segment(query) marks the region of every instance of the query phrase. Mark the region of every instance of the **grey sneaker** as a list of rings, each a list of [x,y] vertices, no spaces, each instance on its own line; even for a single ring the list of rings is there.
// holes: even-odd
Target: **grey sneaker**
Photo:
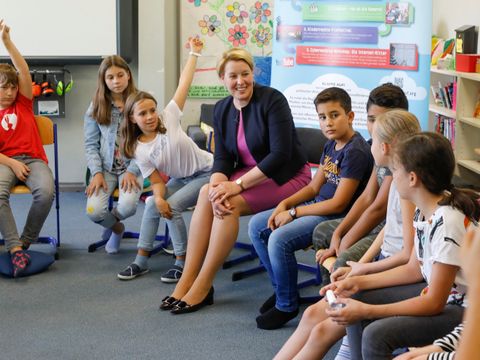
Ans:
[[[131,280],[137,277],[145,274],[149,272],[149,268],[143,269],[141,269],[137,264],[133,263],[130,265],[125,269],[116,275],[121,280]]]
[[[174,283],[178,282],[183,272],[183,268],[179,266],[175,265],[173,265],[168,271],[161,275],[161,281],[167,283]]]

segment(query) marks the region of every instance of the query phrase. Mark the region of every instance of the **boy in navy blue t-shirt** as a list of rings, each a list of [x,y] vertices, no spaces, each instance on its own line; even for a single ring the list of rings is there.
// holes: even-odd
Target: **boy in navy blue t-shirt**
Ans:
[[[260,308],[261,315],[257,317],[257,327],[264,329],[277,329],[298,315],[297,265],[294,252],[312,245],[312,234],[315,227],[323,221],[344,216],[366,185],[372,169],[373,161],[369,146],[362,136],[354,131],[352,126],[354,115],[351,109],[351,99],[347,92],[341,88],[333,87],[324,90],[318,94],[314,101],[319,118],[320,128],[329,140],[325,146],[320,161],[320,167],[310,183],[298,192],[281,202],[275,209],[256,214],[249,222],[249,236],[272,282],[275,292]]]

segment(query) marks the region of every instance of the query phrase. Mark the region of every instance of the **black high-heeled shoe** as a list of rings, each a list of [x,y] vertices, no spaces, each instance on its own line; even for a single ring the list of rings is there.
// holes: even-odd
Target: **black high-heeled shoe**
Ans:
[[[170,296],[166,296],[163,300],[162,298],[162,302],[159,307],[159,310],[170,310],[175,306],[173,305],[177,304],[180,300]]]
[[[203,307],[207,305],[212,305],[214,302],[214,290],[213,285],[204,299],[204,300],[197,304],[193,305],[188,304],[184,301],[180,301],[175,304],[171,310],[172,315],[173,314],[182,314],[189,313],[197,311]]]

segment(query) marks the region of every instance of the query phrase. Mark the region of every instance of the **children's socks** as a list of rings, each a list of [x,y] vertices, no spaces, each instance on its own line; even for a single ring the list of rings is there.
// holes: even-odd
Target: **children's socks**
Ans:
[[[135,257],[134,263],[140,267],[140,269],[147,269],[148,265],[148,260],[149,256],[145,256],[138,254],[137,253],[136,259]]]
[[[175,261],[175,265],[181,267],[183,269],[185,264],[185,260],[183,259],[176,259]]]
[[[112,231],[112,232],[108,241],[105,246],[106,253],[113,254],[117,253],[120,245],[120,240],[122,239],[125,229],[124,230],[124,225],[122,224],[123,229],[120,233],[116,233]]]
[[[113,232],[111,228],[104,228],[102,233],[102,237],[101,237],[103,241],[108,241]]]

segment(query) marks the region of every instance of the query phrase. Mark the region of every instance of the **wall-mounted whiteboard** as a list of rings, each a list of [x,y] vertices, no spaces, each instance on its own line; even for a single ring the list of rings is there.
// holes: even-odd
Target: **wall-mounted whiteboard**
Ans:
[[[121,45],[119,43],[122,25],[120,14],[123,4],[132,4],[133,0],[0,0],[0,16],[11,29],[11,36],[20,51],[26,58],[77,59],[100,58],[107,55],[119,54]],[[122,17],[131,20],[135,14],[123,12]],[[0,43],[0,58],[8,55]]]

